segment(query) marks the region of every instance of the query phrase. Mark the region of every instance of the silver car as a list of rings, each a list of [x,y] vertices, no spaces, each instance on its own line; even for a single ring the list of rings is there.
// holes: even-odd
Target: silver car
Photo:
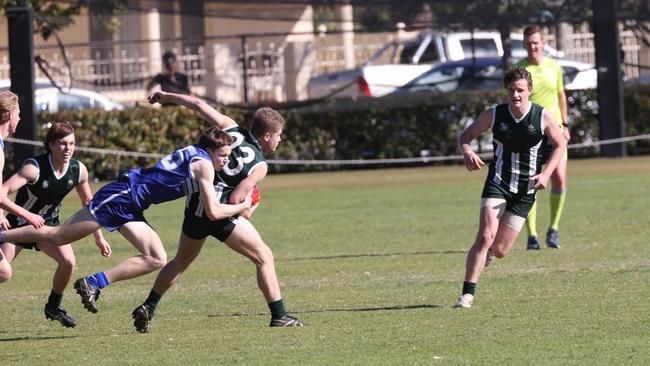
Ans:
[[[124,105],[113,101],[106,96],[90,90],[75,88],[63,88],[60,90],[54,86],[48,81],[40,80],[35,81],[35,101],[37,112],[43,111],[54,112],[62,110],[100,109],[105,110],[120,110],[124,109]],[[0,91],[9,90],[11,85],[10,80],[0,80]]]

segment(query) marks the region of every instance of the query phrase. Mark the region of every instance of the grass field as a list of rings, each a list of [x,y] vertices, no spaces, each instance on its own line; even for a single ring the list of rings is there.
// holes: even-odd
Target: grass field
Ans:
[[[14,279],[0,286],[0,365],[456,365],[479,364],[508,365],[650,365],[650,245],[650,157],[571,161],[568,197],[561,229],[562,249],[526,252],[523,234],[509,255],[483,272],[473,309],[451,309],[461,290],[466,252],[477,230],[479,194],[486,171],[470,173],[460,166],[269,176],[262,187],[262,203],[253,220],[276,256],[277,268],[289,312],[308,324],[306,328],[270,329],[267,305],[257,289],[253,264],[211,238],[195,264],[161,301],[149,334],[135,333],[130,312],[146,298],[156,273],[112,285],[103,291],[98,314],[86,312],[70,285],[63,304],[80,324],[73,330],[45,320],[42,308],[50,291],[54,262],[41,253],[23,252],[14,263]],[[119,234],[108,234],[114,253],[110,259],[102,258],[90,238],[75,244],[78,268],[76,277],[108,268],[136,252]],[[147,210],[147,217],[160,234],[172,258],[180,228],[183,200]],[[548,190],[539,194],[538,230],[544,234],[548,220]],[[66,217],[80,204],[70,199],[62,215]]]

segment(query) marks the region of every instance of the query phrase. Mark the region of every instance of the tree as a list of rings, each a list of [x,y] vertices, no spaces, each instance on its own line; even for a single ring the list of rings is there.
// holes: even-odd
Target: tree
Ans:
[[[81,9],[85,7],[92,7],[93,13],[116,14],[125,9],[127,0],[80,0],[58,1],[36,0],[0,0],[0,8],[3,9],[14,7],[28,6],[32,8],[35,20],[34,28],[34,32],[41,35],[46,40],[59,31],[74,23],[73,17],[80,14]]]

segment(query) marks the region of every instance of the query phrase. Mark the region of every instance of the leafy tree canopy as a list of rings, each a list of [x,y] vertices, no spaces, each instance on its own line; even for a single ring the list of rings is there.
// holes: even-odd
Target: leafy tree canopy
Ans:
[[[45,40],[57,32],[74,23],[73,16],[78,15],[83,7],[87,7],[91,9],[94,14],[116,14],[125,9],[127,0],[79,0],[61,1],[39,0],[0,0],[0,10],[15,7],[32,7],[35,21],[34,28],[34,32],[40,34]]]

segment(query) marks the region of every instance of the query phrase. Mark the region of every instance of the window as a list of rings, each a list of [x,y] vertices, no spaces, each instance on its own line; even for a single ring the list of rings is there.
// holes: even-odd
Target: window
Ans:
[[[58,93],[58,110],[71,109],[84,109],[95,108],[99,107],[99,103],[91,98],[79,95],[68,94],[64,94]]]
[[[440,57],[436,48],[436,43],[432,40],[429,44],[426,49],[421,56],[419,62],[420,64],[425,63],[431,63],[440,60]]]
[[[49,109],[50,101],[50,99],[52,99],[47,96],[38,96],[38,94],[35,98],[35,103],[37,112],[46,111],[50,110]]]
[[[450,92],[456,90],[459,84],[460,79],[463,73],[464,68],[461,66],[447,66],[438,68],[414,82],[409,88],[411,91],[424,90],[433,90],[443,92]]]
[[[463,82],[459,89],[466,90],[483,90],[487,91],[492,90],[497,90],[502,88],[503,68],[496,66],[490,65],[475,71],[472,76],[470,67],[468,68]]]
[[[498,47],[493,39],[480,39],[474,38],[474,53],[475,57],[499,57]],[[472,39],[464,39],[460,41],[463,52],[466,58],[472,57]]]
[[[420,43],[412,43],[408,44],[405,44],[400,56],[400,64],[412,64],[413,62],[413,58],[418,49],[420,45]]]
[[[562,66],[563,74],[563,82],[565,86],[573,81],[576,77],[579,72],[577,68],[569,66]]]

